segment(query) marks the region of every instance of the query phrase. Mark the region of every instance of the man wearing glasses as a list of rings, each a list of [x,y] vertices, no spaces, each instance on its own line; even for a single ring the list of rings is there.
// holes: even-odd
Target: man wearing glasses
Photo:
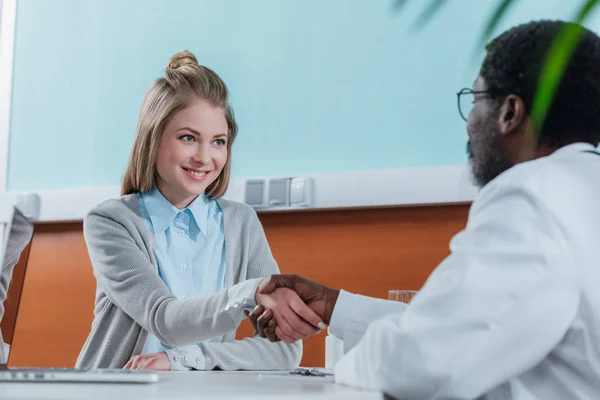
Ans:
[[[451,240],[451,255],[439,265],[410,305],[365,297],[327,287],[294,275],[277,275],[260,284],[265,293],[280,287],[291,287],[330,327],[331,332],[344,340],[346,354],[335,367],[337,382],[362,388],[376,389],[402,399],[600,399],[600,155],[594,151],[600,140],[600,37],[586,29],[570,60],[539,135],[534,132],[531,113],[534,96],[548,49],[566,23],[555,21],[537,21],[512,28],[491,42],[473,88],[459,91],[459,113],[467,121],[468,153],[474,179],[483,188],[471,208],[466,228]],[[268,312],[259,308],[251,316],[261,334],[269,339],[291,341],[304,338],[305,327],[281,323]]]

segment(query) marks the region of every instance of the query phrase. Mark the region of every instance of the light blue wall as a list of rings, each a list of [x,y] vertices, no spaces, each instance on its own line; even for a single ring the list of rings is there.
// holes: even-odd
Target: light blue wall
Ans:
[[[234,177],[260,176],[460,164],[465,162],[465,141],[464,124],[457,114],[455,93],[473,81],[482,53],[473,61],[473,46],[493,1],[471,0],[452,0],[424,32],[412,36],[408,28],[422,2],[415,2],[400,15],[392,11],[392,1],[351,0],[18,0],[8,181],[9,191],[119,185],[134,133],[137,115],[144,92],[154,79],[161,75],[170,55],[185,48],[195,52],[201,62],[217,71],[229,85],[241,132],[234,148]],[[523,0],[501,28],[540,17],[568,18],[574,6],[563,0]],[[600,19],[595,17],[590,26],[600,28]]]

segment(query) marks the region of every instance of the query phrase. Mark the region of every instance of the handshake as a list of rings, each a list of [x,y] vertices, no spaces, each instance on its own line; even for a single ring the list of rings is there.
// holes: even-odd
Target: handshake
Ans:
[[[256,306],[252,312],[246,312],[246,316],[250,319],[256,332],[262,337],[267,338],[271,341],[281,341],[289,343],[304,339],[317,334],[329,324],[333,310],[339,294],[339,290],[330,288],[297,275],[273,275],[260,283],[255,294]]]

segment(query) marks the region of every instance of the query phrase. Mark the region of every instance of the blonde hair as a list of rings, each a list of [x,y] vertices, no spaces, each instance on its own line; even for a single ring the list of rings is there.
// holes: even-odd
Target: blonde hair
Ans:
[[[222,197],[228,187],[231,168],[231,147],[237,135],[237,126],[233,111],[228,102],[228,90],[224,82],[215,72],[208,68],[198,64],[196,57],[190,51],[182,51],[172,57],[166,68],[166,76],[156,80],[146,93],[140,111],[135,138],[122,184],[121,193],[123,195],[139,192],[144,193],[151,191],[157,182],[156,161],[161,136],[168,121],[176,113],[187,106],[188,102],[192,99],[203,99],[216,106],[223,108],[228,126],[228,136],[227,145],[228,155],[226,163],[218,178],[206,188],[206,195],[213,200]]]

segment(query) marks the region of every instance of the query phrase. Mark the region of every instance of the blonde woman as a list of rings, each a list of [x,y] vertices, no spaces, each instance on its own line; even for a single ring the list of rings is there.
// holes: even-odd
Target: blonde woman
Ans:
[[[269,296],[257,294],[262,279],[278,272],[261,225],[253,209],[246,205],[221,199],[227,188],[231,166],[231,147],[237,133],[237,126],[228,99],[228,88],[215,72],[199,64],[192,53],[185,51],[175,55],[168,64],[165,77],[158,79],[147,92],[140,112],[136,135],[122,186],[122,198],[105,201],[90,212],[84,220],[84,234],[97,282],[97,291],[92,328],[77,361],[77,367],[182,370],[288,369],[298,366],[301,356],[301,343],[271,343],[259,337],[235,341],[235,330],[247,312],[259,303],[292,323],[299,318],[291,308],[303,304],[293,291],[279,291]],[[306,336],[315,332],[319,317],[306,307],[302,307],[303,317],[314,324],[304,324]]]

